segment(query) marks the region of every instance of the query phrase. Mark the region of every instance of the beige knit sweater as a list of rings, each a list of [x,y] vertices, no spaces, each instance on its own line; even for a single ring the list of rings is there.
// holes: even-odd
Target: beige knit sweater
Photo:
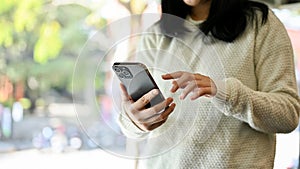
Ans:
[[[187,23],[188,31],[175,33],[176,38],[168,38],[160,33],[159,25],[154,25],[143,34],[141,46],[137,54],[138,60],[144,63],[149,67],[163,94],[167,97],[173,97],[177,106],[164,125],[150,132],[144,132],[135,127],[128,118],[125,112],[121,113],[119,120],[122,130],[130,142],[139,146],[138,156],[147,169],[190,169],[194,168],[205,169],[227,169],[235,168],[250,169],[273,168],[276,140],[275,133],[285,133],[290,132],[296,128],[298,124],[300,106],[297,92],[294,68],[293,53],[289,38],[284,27],[274,14],[270,11],[266,24],[261,25],[260,16],[253,24],[249,24],[245,32],[232,43],[227,43],[202,34],[197,28]],[[171,82],[160,79],[162,74],[179,70],[200,73],[211,77],[217,85],[218,91],[216,96],[211,98],[203,97],[194,101],[187,99],[179,100],[180,91],[174,94],[170,94]],[[129,156],[137,155],[128,151]]]

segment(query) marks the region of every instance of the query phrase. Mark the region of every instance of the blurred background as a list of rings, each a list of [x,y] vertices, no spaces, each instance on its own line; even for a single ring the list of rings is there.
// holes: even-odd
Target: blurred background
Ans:
[[[160,13],[160,0],[0,0],[0,145],[0,168],[11,169],[28,168],[69,168],[73,169],[82,168],[126,168],[131,169],[135,168],[137,161],[116,156],[112,153],[103,150],[99,144],[111,150],[117,151],[126,151],[126,138],[120,136],[116,133],[108,131],[101,120],[108,121],[113,120],[112,98],[106,96],[104,89],[109,75],[102,71],[95,77],[95,92],[96,100],[102,113],[101,115],[89,116],[75,110],[81,107],[84,111],[87,105],[78,101],[74,104],[74,97],[86,95],[87,91],[84,84],[86,80],[84,76],[76,75],[76,82],[83,82],[74,87],[73,83],[74,71],[78,57],[89,38],[97,31],[113,22],[130,15],[148,13]],[[285,1],[275,0],[266,2],[285,25],[291,38],[295,54],[297,78],[300,87],[300,4],[296,1]],[[278,169],[299,167],[299,128],[289,134],[279,134],[275,166]],[[89,45],[89,52],[97,58],[98,54],[107,52],[99,45]],[[117,124],[112,122],[110,127],[117,131],[119,130]],[[97,138],[98,142],[93,141],[87,133],[93,133],[93,138]],[[81,129],[84,123],[85,128]]]

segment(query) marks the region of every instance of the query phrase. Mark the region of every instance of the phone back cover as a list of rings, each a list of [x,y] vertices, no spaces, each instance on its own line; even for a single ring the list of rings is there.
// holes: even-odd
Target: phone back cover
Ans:
[[[127,67],[130,71],[133,77],[131,78],[119,78],[126,87],[128,93],[132,98],[135,101],[142,97],[143,95],[147,93],[153,89],[158,89],[158,86],[156,85],[154,80],[148,71],[146,67],[142,64],[119,64],[119,66],[123,66]],[[164,100],[164,98],[161,93],[159,95],[152,99],[147,107],[150,107],[159,103]]]

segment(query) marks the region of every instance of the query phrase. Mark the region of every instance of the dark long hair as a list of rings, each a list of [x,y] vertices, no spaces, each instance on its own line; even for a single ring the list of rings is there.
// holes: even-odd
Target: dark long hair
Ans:
[[[232,42],[244,32],[248,23],[249,19],[252,21],[257,18],[256,10],[262,11],[262,25],[266,22],[268,15],[268,6],[262,3],[246,0],[211,0],[211,5],[208,17],[206,21],[199,27],[205,35],[206,34],[211,33],[213,37],[226,42]],[[177,26],[181,24],[178,20],[177,23],[171,23],[170,18],[163,15],[168,14],[179,17],[185,19],[190,13],[192,8],[184,3],[183,0],[162,0],[162,10],[163,16],[161,19],[161,25],[163,29],[170,29],[175,30],[173,25]]]

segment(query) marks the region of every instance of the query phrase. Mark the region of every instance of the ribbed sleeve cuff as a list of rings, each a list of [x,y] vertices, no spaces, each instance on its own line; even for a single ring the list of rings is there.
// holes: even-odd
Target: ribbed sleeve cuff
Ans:
[[[228,85],[227,87],[226,79],[222,80],[220,80],[214,81],[215,85],[216,85],[217,91],[216,95],[212,98],[212,103],[223,113],[228,116],[229,115],[230,115],[229,111],[227,111],[228,109],[228,103],[230,92]]]

